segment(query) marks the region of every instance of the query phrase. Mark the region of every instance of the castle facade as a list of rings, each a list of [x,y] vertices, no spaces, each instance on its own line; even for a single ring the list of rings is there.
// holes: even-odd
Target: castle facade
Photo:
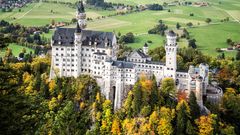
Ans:
[[[137,81],[142,73],[148,76],[155,75],[156,79],[159,85],[163,78],[170,77],[175,80],[177,89],[185,92],[189,94],[191,90],[195,92],[199,105],[203,106],[203,96],[218,101],[221,96],[221,89],[210,85],[209,82],[209,66],[205,64],[201,64],[197,67],[190,66],[189,71],[187,72],[183,72],[177,71],[177,53],[178,45],[176,41],[177,36],[173,31],[169,31],[166,35],[167,41],[165,45],[166,55],[166,62],[163,63],[152,61],[152,59],[148,54],[148,45],[146,44],[140,49],[134,51],[127,55],[126,59],[121,61],[117,59],[118,43],[115,34],[111,32],[105,32],[86,30],[86,16],[83,3],[79,2],[76,14],[77,22],[77,28],[57,28],[52,38],[51,47],[52,45],[52,54],[50,78],[53,78],[57,76],[62,77],[77,77],[82,74],[87,74],[95,78],[101,88],[101,92],[109,99],[113,102],[115,110],[121,107],[123,101],[129,90]],[[208,96],[208,90],[211,86],[211,90],[212,95]]]

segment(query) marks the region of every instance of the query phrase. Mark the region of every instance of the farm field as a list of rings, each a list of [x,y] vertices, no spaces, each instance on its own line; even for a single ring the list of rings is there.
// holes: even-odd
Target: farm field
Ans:
[[[27,26],[43,26],[47,24],[50,24],[52,20],[55,20],[55,22],[60,22],[62,21],[69,22],[75,17],[76,9],[67,6],[63,4],[50,3],[46,3],[40,2],[38,3],[34,3],[28,4],[28,6],[21,9],[20,13],[18,9],[14,9],[13,12],[9,12],[5,13],[0,12],[0,20],[2,20],[3,19],[12,23],[18,23]],[[100,17],[103,15],[108,15],[115,11],[111,11],[97,10],[95,11],[91,9],[87,10],[88,17],[95,19],[95,18]]]
[[[12,49],[12,51],[13,55],[17,57],[24,47],[26,49],[26,53],[30,53],[31,50],[33,54],[34,52],[34,50],[30,48],[23,46],[18,45],[14,43],[10,43],[12,44],[9,44],[8,48]],[[5,54],[6,49],[2,49],[4,50],[0,50],[0,57],[3,57]]]
[[[209,7],[178,6],[172,6],[162,11],[154,11],[146,10],[146,11],[104,18],[100,19],[96,19],[97,17],[106,16],[114,13],[117,11],[109,11],[90,9],[86,9],[87,13],[87,17],[93,18],[95,20],[87,22],[87,29],[103,31],[109,31],[124,34],[130,32],[134,33],[137,42],[127,45],[133,48],[141,48],[145,42],[151,40],[150,49],[163,45],[165,38],[158,35],[148,35],[148,30],[152,28],[161,20],[171,29],[176,30],[176,23],[180,23],[182,27],[181,29],[185,28],[190,32],[191,38],[196,38],[198,48],[204,53],[214,57],[218,55],[215,48],[227,48],[226,39],[230,37],[233,41],[240,42],[240,1],[236,0],[222,0],[220,5],[219,0],[206,0],[210,3]],[[62,4],[54,3],[39,3],[28,4],[28,7],[23,8],[21,13],[16,10],[10,13],[0,13],[0,20],[3,19],[15,23],[19,23],[28,26],[39,26],[49,24],[53,18],[56,21],[71,21],[71,19],[75,17],[75,9]],[[167,0],[134,0],[105,0],[108,2],[131,4],[135,5],[138,4],[161,3]],[[187,41],[182,39],[179,43],[180,47],[187,46]],[[226,56],[234,57],[236,52],[225,52]],[[53,31],[49,31],[51,33],[42,35],[47,38],[51,38]],[[190,28],[186,26],[187,22],[192,22],[194,26]],[[212,22],[209,24],[205,23],[206,18],[211,18]],[[71,2],[75,2],[75,0],[59,0],[57,1]],[[229,22],[222,22],[220,20],[229,18]],[[75,27],[75,24],[68,26],[69,27]],[[189,16],[191,12],[194,16]],[[169,8],[171,12],[167,12]],[[52,9],[54,13],[50,13]],[[15,16],[16,20],[12,20]]]

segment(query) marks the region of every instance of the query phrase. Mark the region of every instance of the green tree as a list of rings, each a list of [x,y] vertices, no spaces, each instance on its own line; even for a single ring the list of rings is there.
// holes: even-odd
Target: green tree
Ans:
[[[186,101],[183,100],[179,102],[176,108],[177,112],[177,119],[176,130],[178,135],[182,135],[186,134],[187,126],[187,122],[189,121],[190,117],[190,110],[188,105]]]
[[[193,120],[198,118],[200,115],[200,108],[197,102],[197,100],[194,92],[192,91],[191,90],[189,97],[189,101],[190,113]]]
[[[135,116],[140,113],[142,101],[141,102],[142,96],[142,91],[140,82],[139,81],[135,83],[133,90],[133,97],[134,97],[132,102],[133,114]]]
[[[177,30],[178,29],[182,28],[181,27],[181,26],[178,22],[176,25]]]
[[[212,20],[210,18],[206,18],[205,22],[209,24]]]
[[[236,60],[240,60],[240,51],[238,51],[236,55]]]
[[[173,79],[171,78],[165,78],[162,80],[161,87],[161,93],[165,96],[173,95],[174,96],[176,92],[175,83]]]

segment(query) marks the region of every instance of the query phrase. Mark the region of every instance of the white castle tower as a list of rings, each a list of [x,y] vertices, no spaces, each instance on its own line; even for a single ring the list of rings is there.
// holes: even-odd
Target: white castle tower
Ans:
[[[82,1],[79,1],[78,6],[77,4],[76,18],[81,29],[82,29],[86,28],[87,24],[86,23],[86,15],[83,3]]]
[[[148,44],[146,42],[143,47],[143,53],[147,55],[148,53]]]
[[[165,74],[164,72],[165,77],[170,77],[174,79],[176,78],[177,62],[177,57],[176,59],[178,45],[177,44],[176,40],[177,38],[176,34],[172,31],[169,31],[167,34],[167,43],[165,44],[166,58],[166,65],[165,69],[166,67]]]

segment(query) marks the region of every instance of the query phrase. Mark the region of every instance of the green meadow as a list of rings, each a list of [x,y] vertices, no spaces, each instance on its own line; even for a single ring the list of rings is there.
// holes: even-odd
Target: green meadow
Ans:
[[[93,21],[86,22],[88,23],[87,29],[103,31],[109,31],[124,34],[128,32],[133,32],[136,38],[135,43],[127,44],[133,48],[139,48],[143,46],[145,42],[152,41],[150,45],[150,49],[154,49],[155,47],[162,46],[165,39],[166,38],[159,35],[150,35],[146,32],[157,24],[159,20],[163,20],[164,23],[168,25],[169,29],[173,29],[178,33],[176,29],[176,23],[180,23],[181,27],[186,29],[190,32],[191,38],[197,39],[197,45],[199,50],[208,55],[217,56],[216,48],[227,48],[226,39],[230,38],[234,41],[240,42],[240,1],[236,0],[221,0],[221,4],[218,0],[206,0],[211,4],[207,7],[181,6],[172,6],[162,11],[152,11],[146,10],[146,11],[98,19],[98,17],[105,16],[116,13],[116,11],[110,11],[91,9],[86,9],[87,17],[93,18]],[[67,6],[62,4],[44,3],[33,3],[24,8],[19,13],[17,9],[10,13],[0,13],[0,18],[15,23],[19,23],[28,26],[42,26],[50,23],[53,18],[56,21],[65,21],[69,22],[75,15],[76,10]],[[133,5],[155,3],[162,3],[168,1],[166,0],[105,0],[108,2],[121,3]],[[187,46],[187,41],[183,38],[179,43],[180,47]],[[226,56],[234,57],[236,52],[225,52]],[[53,31],[49,31],[51,33],[42,35],[50,39]],[[193,22],[193,27],[190,28],[185,25],[189,22]],[[205,23],[206,18],[211,18],[212,22],[209,24]],[[71,2],[75,2],[75,0],[59,0],[57,1]],[[229,18],[229,22],[221,22],[221,19]],[[194,16],[190,16],[190,12],[194,14]],[[75,25],[71,25],[70,27],[75,27]],[[171,12],[167,12],[169,8]],[[50,13],[52,9],[54,13]]]
[[[10,43],[12,44],[8,44],[10,45],[6,48],[10,48],[12,51],[13,55],[17,57],[19,54],[23,49],[24,47],[26,49],[26,53],[30,53],[31,50],[33,54],[34,52],[34,50],[30,48],[23,46],[18,45],[14,43]],[[0,50],[0,57],[3,57],[5,55],[6,49],[5,47],[3,50]]]

